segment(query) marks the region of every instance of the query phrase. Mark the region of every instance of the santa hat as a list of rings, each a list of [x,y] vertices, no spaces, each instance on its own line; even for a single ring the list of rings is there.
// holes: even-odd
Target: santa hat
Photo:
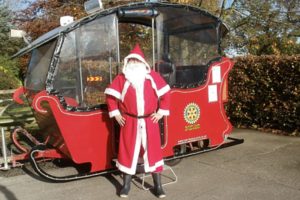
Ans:
[[[141,49],[138,43],[137,43],[134,48],[127,57],[124,58],[124,60],[123,73],[124,73],[126,66],[129,60],[129,59],[133,58],[138,60],[145,64],[146,66],[147,71],[150,72],[151,69],[149,64],[146,62],[144,54]]]

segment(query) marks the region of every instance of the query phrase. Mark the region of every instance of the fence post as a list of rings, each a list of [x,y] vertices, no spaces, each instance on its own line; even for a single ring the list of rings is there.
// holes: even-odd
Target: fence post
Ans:
[[[8,165],[7,155],[6,148],[5,134],[4,129],[5,128],[1,127],[1,131],[2,143],[2,152],[4,164],[3,168],[0,168],[4,170],[9,170],[10,168]]]

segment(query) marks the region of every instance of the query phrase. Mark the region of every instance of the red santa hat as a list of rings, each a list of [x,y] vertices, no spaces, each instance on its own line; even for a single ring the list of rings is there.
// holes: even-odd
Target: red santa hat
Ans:
[[[138,43],[137,43],[134,48],[127,57],[124,58],[124,62],[123,71],[123,73],[129,60],[133,58],[138,60],[145,64],[146,66],[147,71],[150,72],[151,69],[149,64],[146,62],[144,54],[141,49]]]

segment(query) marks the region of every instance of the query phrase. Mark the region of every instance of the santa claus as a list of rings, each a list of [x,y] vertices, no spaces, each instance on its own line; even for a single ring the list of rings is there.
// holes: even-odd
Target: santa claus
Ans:
[[[166,196],[161,184],[161,179],[160,172],[162,171],[164,162],[162,155],[160,135],[158,121],[164,116],[169,115],[169,95],[170,87],[158,73],[151,70],[150,66],[145,60],[144,55],[138,44],[124,60],[123,73],[117,76],[106,90],[109,115],[112,119],[114,117],[121,127],[120,131],[119,150],[118,158],[116,164],[120,171],[124,172],[123,179],[124,183],[120,193],[120,197],[127,197],[130,189],[131,175],[135,174],[140,153],[142,154],[143,164],[145,172],[152,172],[154,184],[154,192],[158,198],[162,198]]]

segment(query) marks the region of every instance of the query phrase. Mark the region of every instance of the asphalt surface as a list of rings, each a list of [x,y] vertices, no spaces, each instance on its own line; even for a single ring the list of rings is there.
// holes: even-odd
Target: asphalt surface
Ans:
[[[173,167],[178,179],[176,183],[164,186],[167,195],[165,199],[180,200],[272,200],[300,200],[300,138],[274,135],[254,131],[237,129],[232,134],[233,137],[246,139],[244,143],[239,145],[183,159],[181,163]],[[63,200],[67,199],[74,200],[94,200],[121,199],[116,195],[120,188],[121,178],[119,174],[113,174],[109,176],[100,176],[83,180],[64,183],[49,183],[36,179],[35,174],[26,174],[8,178],[0,177],[0,200]],[[157,199],[151,192],[140,188],[140,183],[132,184],[132,188],[128,199],[137,200]],[[166,170],[166,175],[170,175],[170,170]]]

